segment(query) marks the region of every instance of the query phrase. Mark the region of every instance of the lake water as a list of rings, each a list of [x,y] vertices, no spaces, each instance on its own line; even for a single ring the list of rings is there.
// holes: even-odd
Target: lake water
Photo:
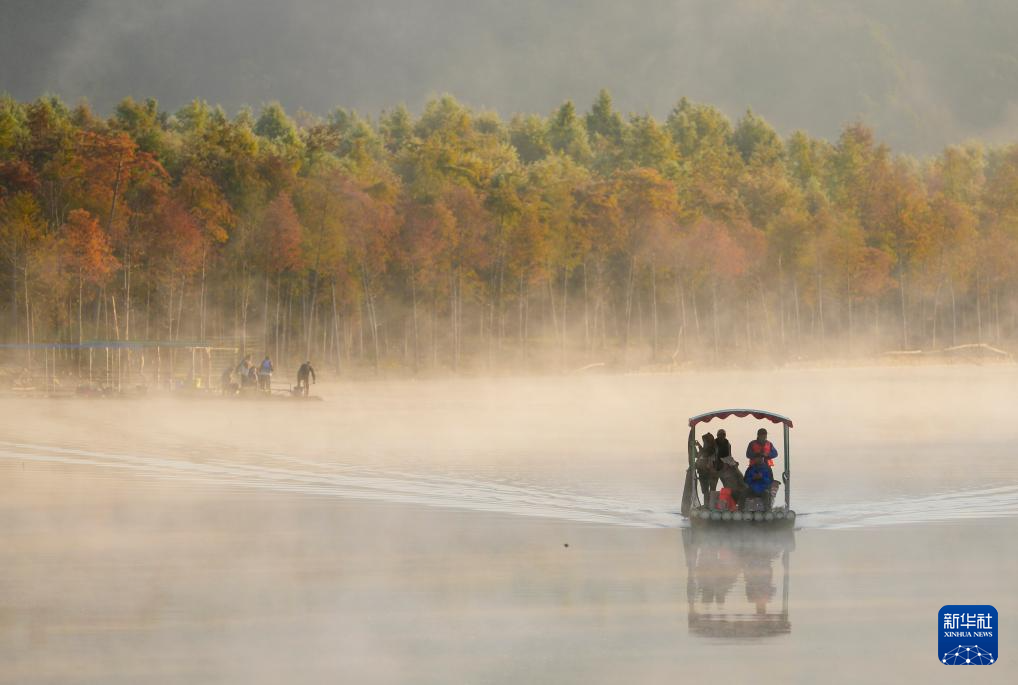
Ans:
[[[955,682],[960,676],[937,661],[937,611],[944,604],[994,604],[1001,615],[1000,662],[979,673],[980,683],[1017,681],[1018,633],[1009,632],[1018,613],[1018,459],[1018,366],[694,372],[674,375],[321,384],[315,388],[326,402],[195,400],[0,400],[5,419],[0,434],[0,679],[1,683],[664,682],[721,678],[735,682]],[[797,531],[781,536],[695,536],[678,515],[688,416],[724,406],[756,406],[791,416],[792,505],[800,514]],[[749,418],[723,422],[737,455],[761,424]]]

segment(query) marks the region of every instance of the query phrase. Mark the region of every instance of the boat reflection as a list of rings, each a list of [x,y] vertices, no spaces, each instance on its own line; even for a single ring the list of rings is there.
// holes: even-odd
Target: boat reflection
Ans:
[[[690,633],[706,637],[756,638],[791,633],[791,627],[788,612],[790,581],[789,564],[794,545],[794,530],[762,530],[756,526],[731,530],[687,528],[683,530],[683,542],[687,567],[687,595]],[[780,606],[776,603],[779,585],[781,589]],[[776,578],[776,570],[780,571],[781,578]]]

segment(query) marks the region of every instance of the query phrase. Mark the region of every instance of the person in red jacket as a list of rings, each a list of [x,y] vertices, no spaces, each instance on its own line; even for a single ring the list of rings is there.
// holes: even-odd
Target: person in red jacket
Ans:
[[[765,459],[769,467],[773,467],[774,459],[778,457],[778,452],[772,443],[767,440],[767,430],[762,428],[757,431],[757,438],[749,443],[746,450],[746,458],[752,463],[755,458],[759,457]]]

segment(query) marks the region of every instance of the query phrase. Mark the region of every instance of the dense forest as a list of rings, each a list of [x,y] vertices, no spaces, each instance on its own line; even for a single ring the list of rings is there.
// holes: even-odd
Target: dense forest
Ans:
[[[278,103],[232,116],[199,100],[172,114],[154,101],[124,100],[108,119],[49,97],[26,103],[0,98],[0,312],[4,343],[154,340],[232,341],[257,355],[267,351],[285,365],[308,358],[333,371],[569,370],[596,363],[622,368],[864,356],[887,350],[936,349],[973,341],[1013,347],[1018,329],[1018,147],[957,146],[924,160],[895,154],[862,123],[849,124],[833,143],[796,132],[784,139],[750,110],[733,124],[717,108],[682,99],[663,122],[646,115],[620,116],[603,90],[584,114],[568,101],[546,117],[474,111],[448,95],[429,102],[418,117],[401,106],[370,119],[340,108],[324,119],[302,112],[289,116]]]

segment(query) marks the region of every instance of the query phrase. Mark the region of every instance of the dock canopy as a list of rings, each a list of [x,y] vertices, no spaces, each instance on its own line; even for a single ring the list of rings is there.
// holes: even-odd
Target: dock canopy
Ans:
[[[793,423],[791,419],[781,415],[761,410],[749,409],[724,409],[710,412],[695,416],[689,419],[689,425],[691,428],[700,423],[706,423],[716,418],[723,419],[733,416],[742,418],[749,416],[761,420],[766,420],[776,423],[783,424],[789,428],[793,427]]]

